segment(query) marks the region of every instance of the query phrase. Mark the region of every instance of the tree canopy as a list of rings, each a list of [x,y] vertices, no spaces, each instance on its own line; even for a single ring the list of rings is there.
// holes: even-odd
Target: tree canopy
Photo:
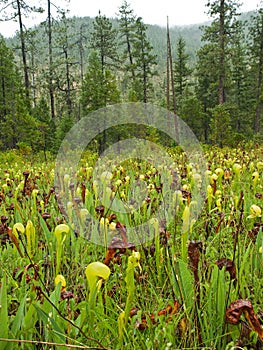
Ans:
[[[26,28],[26,17],[21,9],[21,19],[23,30],[17,32],[17,37],[9,41],[1,37],[0,43],[1,93],[0,116],[2,149],[13,148],[25,143],[34,150],[45,149],[55,149],[69,128],[84,115],[110,104],[129,101],[149,102],[163,106],[168,93],[166,67],[167,56],[166,41],[166,29],[155,26],[147,26],[141,17],[137,16],[128,1],[123,1],[116,19],[110,19],[101,13],[93,19],[68,18],[65,12],[55,10],[57,18],[52,15],[50,1],[47,21],[32,30]],[[243,21],[239,13],[239,2],[232,0],[208,1],[207,6],[212,21],[199,29],[197,25],[192,33],[189,28],[172,28],[170,32],[175,94],[178,115],[186,121],[202,142],[231,145],[237,142],[250,139],[261,140],[262,128],[263,19],[262,8],[254,13],[249,22]],[[55,139],[51,142],[51,130]],[[38,7],[30,9],[41,11]],[[16,49],[22,46],[23,50]]]

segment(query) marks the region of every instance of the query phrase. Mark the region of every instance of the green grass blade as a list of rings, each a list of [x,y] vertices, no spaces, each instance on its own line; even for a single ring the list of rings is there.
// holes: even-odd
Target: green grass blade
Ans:
[[[3,277],[0,292],[0,318],[1,322],[0,333],[0,338],[8,338],[9,320],[8,313],[7,298],[7,294],[6,277]],[[0,342],[0,350],[4,350],[8,348],[8,343],[6,342]]]
[[[27,296],[28,295],[25,295],[21,302],[16,314],[15,318],[14,319],[12,324],[11,331],[13,337],[16,338],[18,332],[22,325],[24,320],[25,308],[25,304]]]

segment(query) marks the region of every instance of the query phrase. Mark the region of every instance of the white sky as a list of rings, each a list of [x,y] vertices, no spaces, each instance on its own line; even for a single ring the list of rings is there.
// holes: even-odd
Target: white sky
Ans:
[[[179,25],[201,23],[210,19],[205,13],[207,10],[206,6],[207,0],[163,0],[159,1],[153,0],[127,0],[136,15],[141,16],[145,24],[156,24],[165,26],[167,16],[169,16],[169,20],[170,26]],[[75,16],[83,17],[86,16],[95,17],[100,9],[102,14],[108,17],[116,17],[119,8],[123,2],[122,0],[72,0],[68,3],[64,0],[55,0],[54,3],[59,4],[63,7],[69,9],[68,17]],[[0,22],[0,33],[6,37],[12,36],[18,28],[18,23],[10,22]],[[253,10],[259,7],[260,3],[262,4],[262,0],[240,0],[243,4],[239,10],[242,12]],[[24,24],[29,27],[40,22],[40,18],[27,18]],[[36,1],[30,0],[36,4],[41,4],[45,9],[46,5],[46,0]],[[0,4],[0,19],[2,17]]]

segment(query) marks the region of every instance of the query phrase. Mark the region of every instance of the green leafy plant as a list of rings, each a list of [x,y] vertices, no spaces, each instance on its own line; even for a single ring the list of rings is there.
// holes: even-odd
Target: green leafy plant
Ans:
[[[58,275],[60,271],[61,261],[63,249],[63,243],[64,243],[66,238],[66,234],[69,233],[69,226],[65,224],[61,224],[57,226],[56,226],[54,234],[55,234],[57,244],[56,257],[56,275]]]
[[[119,331],[119,336],[121,341],[122,341],[124,334],[125,329],[127,326],[131,308],[134,300],[135,293],[135,289],[134,272],[135,268],[139,266],[140,268],[140,253],[138,252],[133,251],[132,255],[128,257],[128,263],[126,271],[126,275],[125,279],[127,291],[128,294],[127,297],[124,311],[120,314],[118,319]]]

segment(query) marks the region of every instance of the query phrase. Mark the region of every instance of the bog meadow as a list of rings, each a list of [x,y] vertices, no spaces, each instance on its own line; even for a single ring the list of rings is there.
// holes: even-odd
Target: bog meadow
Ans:
[[[106,349],[261,349],[263,345],[263,236],[262,232],[263,166],[262,116],[263,110],[263,8],[248,14],[239,14],[239,1],[227,0],[209,1],[206,6],[212,21],[201,26],[163,28],[146,25],[127,2],[123,2],[115,19],[109,19],[101,13],[95,18],[69,18],[67,13],[47,0],[47,9],[20,1],[5,1],[0,15],[3,21],[16,16],[19,30],[13,38],[0,37],[0,317],[0,350],[14,349]],[[34,12],[47,13],[46,21],[33,28],[26,28],[27,15]]]

